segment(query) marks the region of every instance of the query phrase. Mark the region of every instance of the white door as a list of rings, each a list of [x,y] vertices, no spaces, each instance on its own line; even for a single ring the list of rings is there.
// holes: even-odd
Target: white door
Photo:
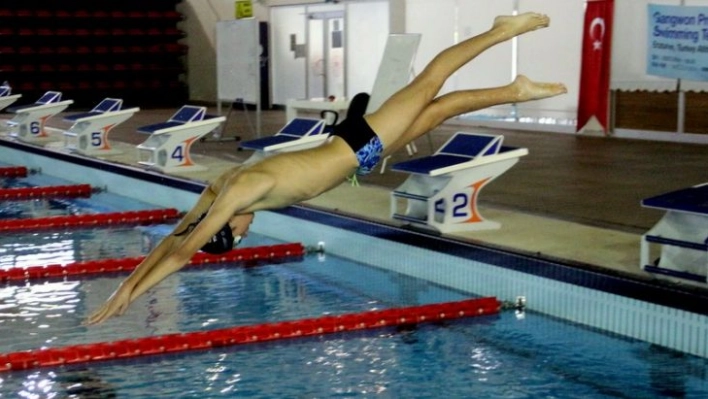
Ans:
[[[345,73],[344,50],[345,46],[344,21],[344,11],[331,11],[329,12],[313,12],[308,14],[308,51],[307,56],[308,60],[307,67],[307,98],[326,98],[332,96],[339,98],[344,97],[345,89]]]

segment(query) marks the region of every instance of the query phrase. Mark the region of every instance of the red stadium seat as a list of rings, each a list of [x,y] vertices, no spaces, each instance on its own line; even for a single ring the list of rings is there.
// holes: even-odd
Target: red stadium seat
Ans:
[[[53,18],[55,13],[50,10],[44,9],[42,9],[40,10],[35,11],[35,16],[41,18]]]
[[[73,17],[72,13],[66,10],[65,10],[60,9],[55,11],[54,16],[57,18],[69,18]]]
[[[33,17],[34,15],[33,11],[30,9],[20,9],[15,11],[15,15],[16,17],[27,18]]]
[[[78,10],[74,12],[73,15],[76,18],[90,18],[92,17],[92,13],[86,10]]]

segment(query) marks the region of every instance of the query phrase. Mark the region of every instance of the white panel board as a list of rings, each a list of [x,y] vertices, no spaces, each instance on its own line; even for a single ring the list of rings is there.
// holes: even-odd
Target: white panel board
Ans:
[[[218,21],[216,27],[217,67],[217,92],[218,100],[227,101],[233,101],[239,99],[247,103],[257,104],[260,99],[260,55],[262,50],[259,43],[258,22],[255,18],[238,20]]]
[[[371,94],[370,100],[367,109],[367,113],[376,111],[383,103],[389,97],[409,83],[411,76],[413,64],[420,40],[420,34],[393,34],[389,35],[383,56]]]

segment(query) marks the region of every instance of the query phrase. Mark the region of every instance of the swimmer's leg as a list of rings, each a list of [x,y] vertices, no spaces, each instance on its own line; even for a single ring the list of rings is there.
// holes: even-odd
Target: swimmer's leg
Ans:
[[[501,104],[522,102],[536,100],[561,94],[567,91],[564,85],[557,83],[538,83],[530,80],[524,76],[520,75],[511,84],[495,88],[460,91],[453,92],[436,99],[428,105],[404,134],[397,140],[384,150],[384,155],[391,154],[417,138],[433,129],[449,118],[462,114]]]
[[[521,34],[548,26],[549,18],[544,15],[533,13],[526,13],[515,16],[501,16],[496,18],[491,29],[477,36],[470,38],[439,53],[412,82],[391,97],[374,113],[366,116],[367,121],[380,138],[385,148],[399,139],[425,108],[436,96],[447,78],[458,69],[487,49]]]

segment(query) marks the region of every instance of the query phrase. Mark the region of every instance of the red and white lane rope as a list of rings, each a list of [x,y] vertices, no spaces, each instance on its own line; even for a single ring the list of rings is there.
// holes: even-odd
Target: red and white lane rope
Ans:
[[[181,333],[150,337],[43,349],[0,354],[0,372],[79,364],[109,360],[134,358],[155,355],[208,349],[229,346],[364,330],[432,322],[495,314],[499,312],[501,305],[497,298],[483,298],[444,303],[399,308],[289,321],[226,328],[222,329]]]
[[[87,184],[79,184],[75,185],[48,186],[42,187],[30,187],[10,188],[0,189],[0,200],[23,200],[41,198],[62,197],[66,198],[77,197],[90,197],[93,191],[91,186]]]
[[[86,261],[62,265],[56,264],[41,266],[16,267],[0,270],[0,282],[13,281],[22,281],[38,279],[120,272],[128,272],[134,270],[146,257],[130,257],[132,258],[109,259]],[[304,246],[299,243],[289,243],[269,246],[250,247],[235,249],[225,253],[216,255],[199,252],[193,256],[189,263],[190,266],[232,262],[241,262],[262,260],[271,261],[302,257],[306,252]]]
[[[138,225],[164,223],[175,220],[180,217],[180,213],[177,209],[167,208],[169,209],[148,210],[81,215],[57,216],[53,216],[40,218],[12,219],[0,220],[0,232],[7,232],[46,229],[78,227],[96,227],[116,225]]]

